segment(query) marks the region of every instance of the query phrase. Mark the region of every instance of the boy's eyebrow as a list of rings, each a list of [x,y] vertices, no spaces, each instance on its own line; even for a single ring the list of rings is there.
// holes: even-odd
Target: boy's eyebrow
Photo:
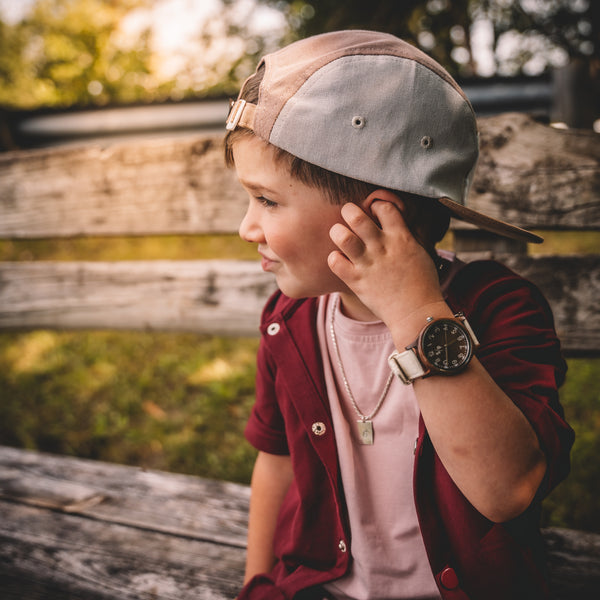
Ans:
[[[256,191],[264,191],[270,193],[276,193],[275,191],[262,184],[250,181],[240,178],[238,179],[242,186],[249,190]]]

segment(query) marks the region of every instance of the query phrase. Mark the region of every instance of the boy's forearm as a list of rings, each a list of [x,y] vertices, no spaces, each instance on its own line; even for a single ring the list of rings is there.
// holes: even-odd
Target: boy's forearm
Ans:
[[[466,372],[454,377],[433,377],[415,382],[415,390],[428,432],[441,461],[456,484],[475,507],[492,521],[500,522],[514,518],[524,511],[533,499],[545,473],[546,462],[533,429],[523,414],[493,381],[479,362],[475,358]]]
[[[535,432],[523,413],[495,382],[475,356],[465,372],[450,377],[436,376],[414,381],[414,389],[427,430],[441,461],[455,483],[476,509],[492,521],[500,522],[512,519],[522,513],[533,499],[545,473],[546,461]],[[428,305],[400,320],[402,327],[392,328],[395,347],[404,349],[415,339],[429,315],[436,318],[452,316],[452,311],[445,302]]]
[[[274,565],[275,559],[273,548],[273,543],[277,519],[281,505],[293,478],[293,474],[290,457],[275,455],[259,452],[255,465],[252,478],[248,534],[248,545],[244,583],[248,582],[254,575],[270,571]]]

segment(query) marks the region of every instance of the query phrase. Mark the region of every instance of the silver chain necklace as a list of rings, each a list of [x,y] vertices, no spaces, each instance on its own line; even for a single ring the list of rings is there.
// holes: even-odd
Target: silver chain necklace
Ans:
[[[337,361],[342,377],[345,389],[355,412],[358,417],[357,426],[360,443],[366,445],[372,445],[374,442],[374,433],[372,420],[378,412],[381,407],[391,385],[393,378],[393,373],[390,373],[378,402],[373,411],[368,415],[364,415],[360,410],[350,388],[342,362],[334,327],[335,313],[337,309],[339,300],[339,296],[335,296],[332,308],[330,327],[331,338],[336,355]]]

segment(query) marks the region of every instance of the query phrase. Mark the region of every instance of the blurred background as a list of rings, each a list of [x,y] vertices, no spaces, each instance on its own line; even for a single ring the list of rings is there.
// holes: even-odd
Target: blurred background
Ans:
[[[600,2],[593,0],[360,0],[306,2],[293,0],[0,0],[0,151],[7,152],[70,144],[112,143],[132,138],[183,135],[222,129],[230,98],[253,70],[259,56],[293,40],[321,32],[345,28],[377,29],[397,34],[435,57],[459,80],[480,117],[510,111],[525,112],[555,126],[600,130]],[[242,431],[252,404],[256,340],[205,337],[189,334],[125,332],[45,331],[0,332],[0,444],[170,470],[248,483],[255,454],[243,439]],[[544,523],[600,532],[597,500],[600,490],[600,395],[598,358],[569,358],[569,377],[560,397],[579,438],[573,456],[573,475],[546,502]],[[232,236],[150,237],[0,241],[0,260],[111,260],[229,258],[256,259],[255,251]],[[598,235],[549,235],[540,252],[598,252]]]
[[[297,38],[335,29],[363,27],[388,31],[406,39],[432,55],[462,83],[480,116],[508,110],[528,111],[552,121],[574,127],[600,129],[599,3],[588,0],[374,0],[323,1],[279,0],[0,0],[0,98],[1,148],[10,149],[62,143],[74,138],[191,129],[219,125],[227,108],[222,99],[235,94],[241,82],[253,70],[259,56]],[[114,107],[130,106],[127,113],[115,111]],[[105,108],[91,115],[82,109]]]

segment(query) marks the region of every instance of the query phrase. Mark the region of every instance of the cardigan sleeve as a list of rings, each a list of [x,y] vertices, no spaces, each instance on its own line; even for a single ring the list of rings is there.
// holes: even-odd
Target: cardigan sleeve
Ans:
[[[275,373],[269,364],[268,355],[265,345],[261,342],[257,357],[256,394],[256,400],[249,419],[245,429],[245,437],[257,450],[272,454],[283,455],[289,454],[289,450],[285,430],[284,420],[280,411],[275,392]]]
[[[257,369],[255,387],[256,400],[245,429],[245,437],[257,450],[272,454],[283,455],[290,454],[285,429],[284,419],[280,410],[276,392],[276,366],[270,355],[263,337],[261,337],[257,357]],[[265,324],[273,313],[278,302],[281,298],[281,292],[277,291],[271,297],[265,306],[261,319],[261,330],[265,330]]]
[[[543,497],[568,475],[570,466],[569,455],[574,439],[574,433],[565,420],[558,391],[565,378],[566,364],[563,358],[550,307],[536,286],[494,261],[476,261],[463,268],[455,278],[447,300],[452,308],[464,311],[481,344],[476,356],[496,382],[524,414],[535,431],[547,461],[547,472],[538,497]]]

